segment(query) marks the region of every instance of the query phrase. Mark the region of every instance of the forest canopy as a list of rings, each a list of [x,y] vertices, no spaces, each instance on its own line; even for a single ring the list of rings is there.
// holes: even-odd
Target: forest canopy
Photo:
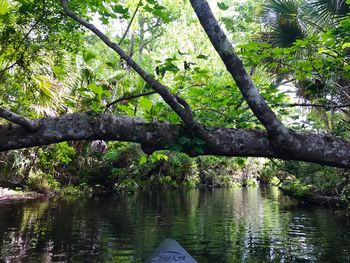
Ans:
[[[318,0],[218,1],[193,0],[187,1],[164,0],[98,1],[63,0],[59,1],[0,0],[0,91],[0,118],[0,151],[47,145],[66,141],[95,140],[136,142],[140,144],[145,153],[150,154],[158,150],[184,152],[192,156],[206,155],[262,157],[304,161],[344,168],[350,168],[349,126],[350,122],[350,30],[349,1]]]

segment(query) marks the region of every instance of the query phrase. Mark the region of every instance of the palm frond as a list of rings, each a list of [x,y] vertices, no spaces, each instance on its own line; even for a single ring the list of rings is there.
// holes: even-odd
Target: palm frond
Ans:
[[[12,7],[10,2],[7,0],[0,0],[0,15],[3,15],[9,13]]]
[[[264,7],[263,15],[266,22],[271,26],[271,31],[269,39],[271,44],[275,46],[284,47],[288,47],[292,45],[297,39],[303,39],[306,35],[306,31],[302,22],[299,18],[300,8],[300,1],[294,0],[269,0]]]
[[[347,4],[345,0],[311,0],[306,2],[307,3],[306,8],[310,9],[309,10],[309,17],[314,21],[323,26],[325,26],[333,24],[335,20],[336,20],[347,15],[350,11],[349,4]]]
[[[275,22],[281,17],[283,17],[294,20],[298,15],[299,2],[292,0],[269,0],[264,7],[262,15],[271,23],[271,22]]]
[[[305,38],[307,35],[305,31],[296,23],[292,23],[289,21],[280,21],[280,22],[274,25],[273,24],[273,29],[270,36],[270,41],[273,46],[284,47],[289,47],[293,45],[293,44],[296,40]]]

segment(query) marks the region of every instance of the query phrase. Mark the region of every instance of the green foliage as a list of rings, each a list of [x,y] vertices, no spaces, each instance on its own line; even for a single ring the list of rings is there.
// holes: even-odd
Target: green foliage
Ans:
[[[218,2],[217,5],[221,10],[225,10],[224,11],[229,9],[229,8],[225,3],[221,2],[222,3]]]
[[[60,187],[60,185],[51,174],[46,174],[40,171],[36,171],[36,172],[31,173],[28,180],[28,186],[30,190],[35,191],[46,194],[53,191],[58,191]]]
[[[38,153],[39,161],[41,167],[45,168],[46,171],[53,171],[57,165],[61,164],[62,165],[68,165],[72,160],[75,154],[76,153],[74,148],[70,146],[67,142],[62,142],[64,143],[59,143],[46,148],[41,148]]]
[[[185,151],[188,152],[192,152],[195,154],[203,154],[206,143],[205,141],[197,137],[190,138],[186,136],[182,136],[181,138],[180,136],[178,143],[174,145],[169,146],[168,149],[171,150],[179,152]]]
[[[296,179],[284,184],[282,188],[284,192],[291,195],[291,196],[302,199],[308,198],[312,196],[312,192],[311,191],[310,186],[302,184],[299,179]]]
[[[306,198],[322,196],[330,196],[341,199],[345,202],[349,202],[349,171],[337,168],[327,167],[319,165],[301,162],[283,161],[274,162],[266,162],[263,174],[264,177],[277,182],[276,177],[280,181],[276,184],[281,187],[281,189],[293,196],[304,199]]]
[[[234,40],[237,53],[241,56],[261,94],[288,126],[298,130],[311,130],[349,137],[350,120],[348,108],[334,108],[339,104],[348,104],[350,91],[350,34],[349,2],[321,0],[303,1],[276,0],[262,1],[247,0],[247,1],[216,2],[216,15],[226,28],[228,37]],[[161,121],[179,124],[181,120],[157,94],[122,100],[107,109],[105,105],[118,99],[151,91],[150,86],[95,36],[81,28],[77,23],[63,15],[59,1],[16,1],[0,0],[0,106],[32,118],[55,116],[75,111],[98,113],[106,112],[119,115],[136,117],[146,121]],[[276,174],[292,190],[323,192],[348,198],[349,184],[339,170],[301,164],[266,165],[262,173],[262,162],[241,158],[200,157],[195,159],[179,152],[185,151],[193,155],[204,154],[207,144],[195,135],[180,137],[176,144],[167,146],[169,151],[156,152],[149,156],[145,155],[137,145],[110,141],[106,154],[91,151],[88,142],[80,146],[74,143],[63,143],[45,147],[8,153],[0,165],[1,175],[11,181],[28,184],[33,188],[44,192],[64,187],[64,194],[78,195],[91,187],[104,191],[123,189],[133,190],[143,186],[173,187],[206,185],[220,186],[256,185],[257,180],[267,182],[276,181]],[[102,30],[128,53],[149,73],[189,103],[197,120],[208,127],[259,129],[263,128],[246,103],[232,78],[227,72],[198,23],[188,2],[147,0],[122,2],[95,0],[71,0],[68,5],[79,15],[93,23],[99,20]],[[295,89],[298,97],[310,103],[323,104],[323,108],[304,110],[283,107],[292,101],[285,88]],[[125,29],[137,7],[135,18],[124,38]]]

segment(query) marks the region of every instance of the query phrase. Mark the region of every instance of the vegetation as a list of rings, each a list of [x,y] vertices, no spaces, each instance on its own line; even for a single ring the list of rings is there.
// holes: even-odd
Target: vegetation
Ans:
[[[27,188],[44,193],[61,191],[65,193],[78,194],[93,191],[133,190],[146,186],[169,186],[174,187],[256,185],[258,181],[274,182],[301,196],[312,193],[337,197],[349,201],[350,145],[348,141],[350,133],[350,30],[349,1],[305,0],[228,1],[207,3],[202,0],[192,0],[188,2],[164,0],[116,1],[58,1],[0,0],[0,125],[0,186],[14,188]],[[251,157],[266,157],[257,160]]]

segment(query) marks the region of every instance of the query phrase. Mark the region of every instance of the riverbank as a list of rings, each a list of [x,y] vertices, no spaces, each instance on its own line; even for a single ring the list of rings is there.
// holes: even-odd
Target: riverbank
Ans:
[[[316,192],[314,192],[310,190],[306,192],[301,191],[297,191],[294,189],[286,188],[288,187],[279,186],[278,188],[286,195],[291,197],[303,204],[308,204],[320,206],[327,206],[340,208],[345,209],[350,209],[350,200],[346,198],[340,196],[332,195],[326,195]]]
[[[0,202],[10,201],[23,200],[28,200],[44,197],[44,195],[36,192],[30,192],[13,190],[6,188],[1,188],[0,186]]]

